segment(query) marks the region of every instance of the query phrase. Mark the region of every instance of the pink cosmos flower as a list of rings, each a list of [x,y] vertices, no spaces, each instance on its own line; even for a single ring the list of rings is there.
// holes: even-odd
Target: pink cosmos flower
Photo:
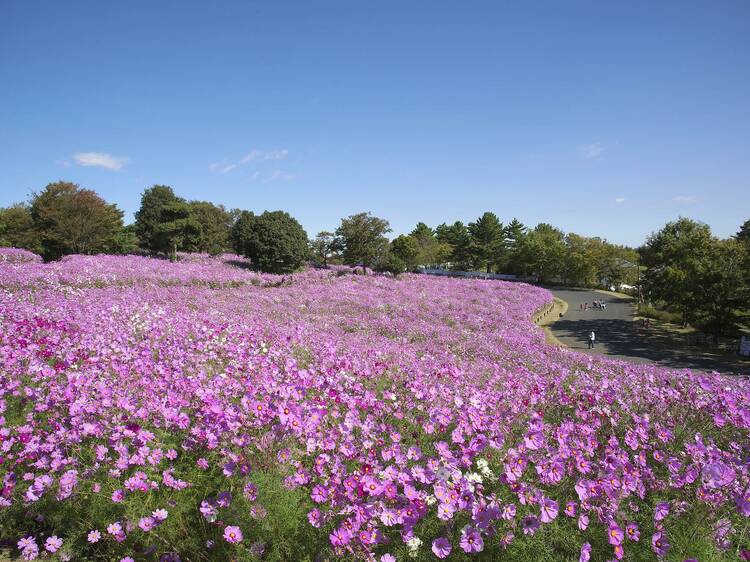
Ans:
[[[666,538],[662,532],[656,532],[652,537],[652,547],[657,556],[661,557],[665,556],[669,549],[671,545],[667,542]]]
[[[626,535],[629,540],[636,542],[638,541],[640,536],[640,532],[637,524],[633,523],[629,523],[626,527]]]
[[[660,521],[667,517],[669,513],[670,509],[670,504],[667,502],[662,502],[656,505],[654,515],[654,521]]]
[[[88,533],[87,538],[88,542],[91,543],[97,543],[101,538],[101,533],[97,530],[93,530]]]
[[[47,538],[45,542],[45,548],[48,552],[53,553],[60,549],[63,544],[63,540],[54,535]]]
[[[624,539],[624,533],[622,529],[615,523],[611,522],[608,529],[607,534],[609,544],[614,545],[621,545]]]
[[[528,535],[532,535],[536,533],[540,526],[539,520],[536,516],[532,515],[528,515],[523,517],[521,521],[521,526],[524,534]]]
[[[242,532],[238,526],[227,526],[224,530],[223,536],[225,540],[229,543],[234,544],[241,542],[243,540],[243,536]]]
[[[321,516],[321,512],[317,508],[312,510],[307,514],[308,520],[311,525],[316,528],[320,527],[322,523]]]
[[[549,523],[557,517],[559,509],[558,502],[548,498],[543,498],[541,505],[541,514],[540,518],[543,523]]]
[[[445,537],[441,537],[436,539],[432,542],[432,550],[435,555],[439,558],[445,558],[450,555],[452,548],[450,542]]]
[[[591,552],[592,548],[590,543],[583,543],[581,550],[579,558],[579,562],[589,562],[591,556]]]
[[[351,535],[346,529],[342,528],[336,528],[331,534],[330,532],[329,538],[332,545],[337,546],[341,546],[349,543],[351,539]]]
[[[463,550],[468,553],[475,552],[481,552],[484,547],[484,543],[480,533],[473,529],[469,528],[461,535],[460,545]]]
[[[527,448],[531,450],[536,450],[540,448],[544,445],[544,436],[542,432],[537,430],[535,430],[527,433],[524,438],[524,442]]]

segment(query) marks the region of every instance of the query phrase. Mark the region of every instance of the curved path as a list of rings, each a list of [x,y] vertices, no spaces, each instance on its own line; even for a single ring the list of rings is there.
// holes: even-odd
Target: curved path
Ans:
[[[552,334],[564,345],[581,352],[605,355],[641,363],[654,363],[673,368],[687,368],[706,371],[717,371],[731,373],[750,374],[750,362],[738,356],[734,359],[701,351],[697,354],[693,351],[669,346],[667,342],[660,342],[642,331],[633,320],[635,309],[630,300],[607,293],[583,289],[551,289],[553,295],[567,302],[569,306],[566,315],[548,326]],[[587,335],[593,328],[596,334],[596,347],[592,350],[588,350]],[[591,305],[594,300],[603,300],[606,304],[606,310],[593,309]],[[589,302],[589,309],[585,311],[580,310],[580,304]]]

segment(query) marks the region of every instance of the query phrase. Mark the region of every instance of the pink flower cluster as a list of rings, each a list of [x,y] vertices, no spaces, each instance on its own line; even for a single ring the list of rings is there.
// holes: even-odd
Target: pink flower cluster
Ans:
[[[37,254],[21,248],[5,247],[0,247],[0,265],[7,264],[11,264],[42,263],[42,257]]]
[[[272,548],[250,520],[266,514],[253,474],[273,471],[289,489],[303,489],[310,502],[307,523],[326,535],[334,554],[388,560],[398,551],[429,551],[439,558],[512,546],[514,541],[537,539],[540,528],[555,522],[580,535],[581,559],[587,561],[597,540],[609,549],[606,555],[620,560],[630,548],[646,548],[659,557],[670,551],[670,525],[698,507],[715,530],[713,538],[720,549],[742,545],[741,529],[750,516],[750,384],[746,378],[677,371],[583,355],[547,345],[529,317],[552,298],[546,290],[522,284],[408,275],[398,279],[314,270],[285,279],[259,275],[206,256],[173,263],[141,257],[75,256],[54,264],[0,265],[0,515],[26,522],[46,515],[38,506],[67,503],[99,493],[114,516],[99,528],[75,535],[81,520],[55,530],[31,523],[17,539],[20,551],[31,560],[44,548],[99,546],[115,549],[150,543],[157,527],[165,532],[178,524],[159,501],[198,497],[190,507],[213,534],[204,542]],[[225,484],[216,489],[194,490],[193,474],[212,474]],[[233,507],[241,501],[253,505],[242,517]],[[420,537],[425,520],[440,532]]]

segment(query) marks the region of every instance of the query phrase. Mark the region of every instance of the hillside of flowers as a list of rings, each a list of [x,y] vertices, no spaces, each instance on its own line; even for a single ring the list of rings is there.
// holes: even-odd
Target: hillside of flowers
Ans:
[[[750,381],[745,377],[677,371],[593,357],[546,345],[543,333],[530,322],[531,314],[552,300],[548,291],[523,284],[405,275],[398,277],[352,275],[345,270],[310,270],[284,277],[254,273],[238,256],[183,256],[176,262],[137,256],[71,256],[49,265],[29,257],[0,259],[0,548],[20,559],[133,561],[296,560],[428,561],[433,560],[750,560]]]

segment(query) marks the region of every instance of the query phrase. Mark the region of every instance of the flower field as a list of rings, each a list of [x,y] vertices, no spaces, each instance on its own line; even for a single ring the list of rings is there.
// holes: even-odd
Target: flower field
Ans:
[[[351,275],[342,270],[311,270],[283,278],[251,272],[238,256],[186,257],[176,263],[135,256],[71,256],[51,264],[16,254],[0,260],[0,537],[9,554],[29,560],[379,560],[735,560],[750,559],[750,383],[746,378],[677,371],[588,356],[548,346],[529,317],[552,299],[546,290],[522,284],[408,275],[397,278]]]

